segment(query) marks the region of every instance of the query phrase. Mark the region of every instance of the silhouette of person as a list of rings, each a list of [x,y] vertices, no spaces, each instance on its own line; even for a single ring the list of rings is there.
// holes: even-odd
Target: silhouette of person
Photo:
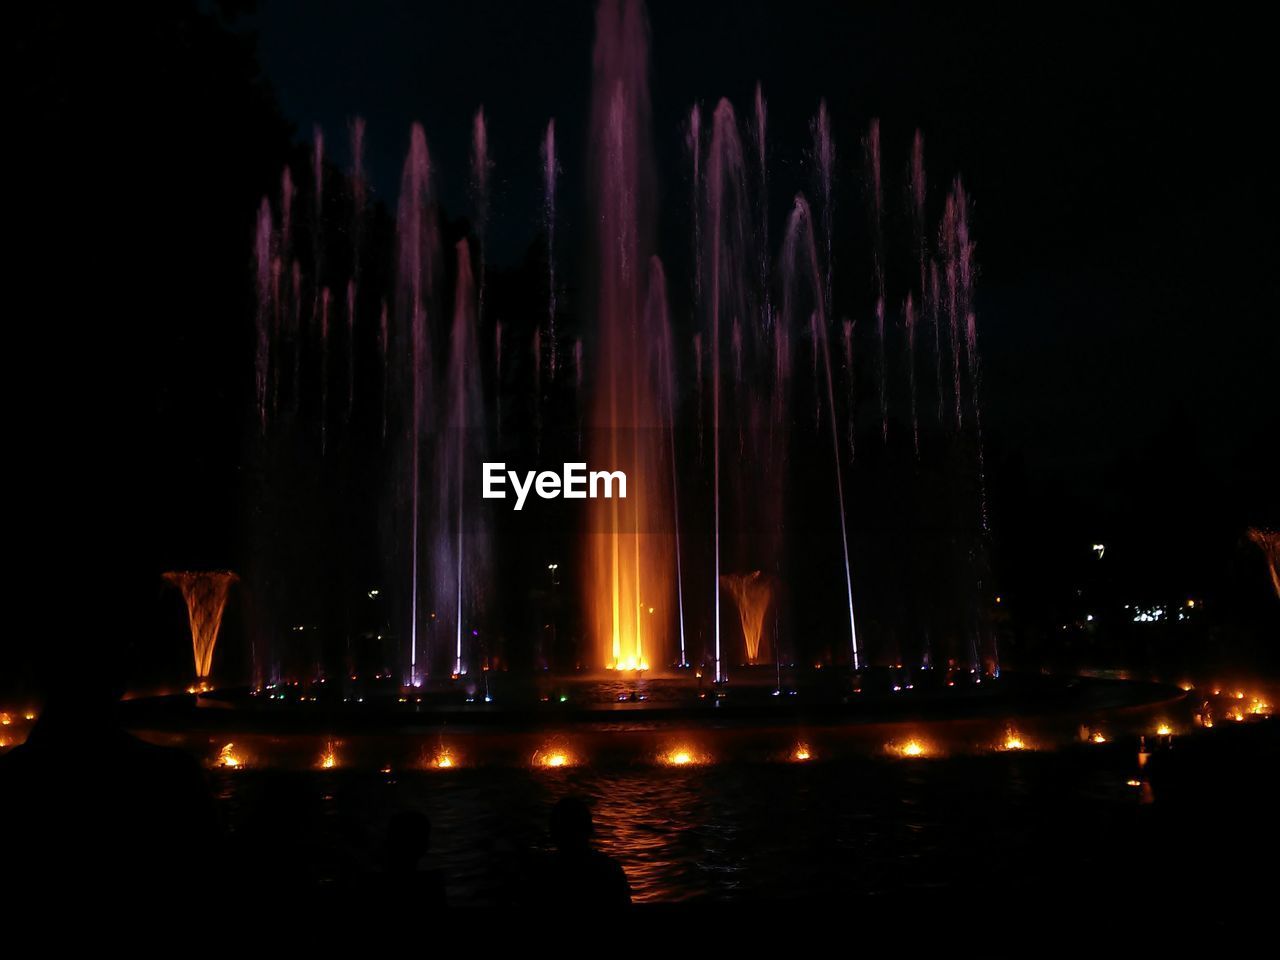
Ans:
[[[26,741],[0,758],[0,823],[5,824],[5,875],[21,877],[29,885],[49,882],[91,884],[104,895],[172,890],[179,881],[184,889],[213,883],[221,865],[221,835],[211,795],[198,762],[180,751],[147,743],[124,730],[118,712],[119,689],[111,682],[107,658],[79,660],[76,674],[55,679],[52,661],[40,671],[45,704]]]
[[[550,836],[556,851],[548,858],[545,876],[538,892],[539,898],[548,905],[561,906],[614,908],[631,904],[631,889],[625,873],[618,861],[593,848],[591,841],[595,829],[589,806],[581,799],[567,796],[556,803],[550,814]]]
[[[415,810],[401,810],[392,815],[387,826],[384,856],[386,881],[400,892],[413,893],[415,906],[439,910],[447,905],[444,877],[436,870],[423,870],[420,863],[430,850],[431,822],[427,815]]]

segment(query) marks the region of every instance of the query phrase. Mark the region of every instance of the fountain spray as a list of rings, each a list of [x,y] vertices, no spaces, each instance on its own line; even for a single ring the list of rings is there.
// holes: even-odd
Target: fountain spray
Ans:
[[[795,292],[797,261],[803,253],[817,304],[814,314],[821,312],[822,287],[809,205],[802,194],[797,194],[792,212],[789,217],[783,250],[784,287],[783,316],[787,322],[791,322],[793,312],[791,300]],[[848,603],[852,667],[856,672],[861,666],[854,614],[846,512],[830,356],[825,318],[818,316],[817,327],[823,354],[836,488],[841,524],[841,535]]]
[[[556,323],[557,302],[555,252],[557,158],[555,134],[555,121],[553,117],[548,122],[541,150],[543,169],[543,211],[547,248],[548,290],[548,333],[551,352],[551,377],[554,382],[556,371],[557,346]]]
[[[422,679],[418,669],[421,541],[421,458],[431,390],[431,353],[427,313],[436,275],[435,260],[438,253],[438,238],[431,204],[430,183],[431,162],[422,125],[412,125],[409,151],[403,168],[397,216],[398,261],[396,306],[399,330],[406,335],[405,350],[396,352],[407,362],[403,373],[411,400],[403,441],[408,461],[410,529],[410,657],[408,686],[419,686]]]
[[[228,571],[209,572],[166,572],[163,579],[181,589],[187,607],[192,638],[197,681],[202,680],[210,675],[213,654],[221,623],[229,589],[238,579],[237,575]]]
[[[666,425],[669,444],[672,490],[672,518],[674,530],[677,598],[679,623],[679,667],[688,668],[684,611],[678,476],[676,457],[674,402],[674,364],[671,327],[667,301],[665,274],[660,258],[650,257],[648,308],[650,312],[650,327],[659,329],[659,365],[666,410]]]

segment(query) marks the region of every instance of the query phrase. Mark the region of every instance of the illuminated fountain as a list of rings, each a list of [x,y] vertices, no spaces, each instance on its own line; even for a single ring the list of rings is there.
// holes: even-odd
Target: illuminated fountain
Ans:
[[[324,749],[317,763],[318,768],[325,770],[330,770],[338,768],[339,764],[339,759],[337,750],[337,746],[334,741],[327,741]]]
[[[743,574],[725,574],[720,580],[733,597],[738,609],[744,639],[747,662],[753,664],[758,662],[764,621],[773,596],[774,584],[771,578],[757,570]]]
[[[434,753],[425,764],[428,769],[439,770],[449,770],[458,767],[460,763],[457,753],[449,748],[443,746]]]
[[[216,764],[219,767],[229,769],[238,769],[244,767],[244,758],[236,751],[234,743],[228,742],[220,749]]]
[[[648,53],[643,9],[638,0],[603,0],[597,12],[591,116],[591,199],[596,292],[596,351],[589,417],[589,460],[607,463],[628,476],[628,498],[604,500],[592,512],[588,542],[587,623],[608,669],[638,671],[665,661],[673,621],[670,519],[671,511],[664,457],[661,381],[657,367],[662,332],[650,328],[651,312],[644,309],[653,241],[652,218],[655,202],[648,82]]]
[[[215,648],[230,587],[239,577],[228,571],[210,572],[168,572],[163,575],[166,581],[180,588],[186,603],[193,645],[196,676],[199,681],[209,677]]]
[[[928,757],[932,755],[932,751],[929,745],[920,739],[912,737],[906,741],[888,744],[888,750],[892,753],[901,757],[910,759]]]
[[[836,417],[834,388],[828,332],[813,227],[813,218],[806,200],[798,194],[788,221],[783,251],[784,295],[782,311],[783,322],[794,324],[799,317],[797,303],[802,285],[807,279],[811,297],[810,327],[816,331],[814,349],[815,363],[820,348],[823,366],[827,405],[827,418],[830,428],[835,491],[840,521],[840,529],[848,612],[851,664],[855,671],[862,667],[854,615],[853,592],[841,449]]]
[[[530,763],[536,768],[549,769],[560,769],[575,766],[579,763],[579,759],[568,747],[561,743],[553,741],[536,750]]]
[[[685,131],[691,164],[689,264],[679,265],[658,244],[646,18],[641,0],[601,0],[597,12],[586,177],[586,315],[559,317],[564,238],[557,233],[562,161],[573,167],[550,118],[526,161],[538,166],[546,247],[545,300],[527,322],[490,306],[486,259],[497,221],[489,120],[483,106],[470,105],[470,235],[459,240],[440,203],[438,176],[422,125],[411,126],[393,224],[379,227],[365,170],[365,124],[351,124],[351,166],[343,184],[317,127],[303,167],[282,171],[279,195],[261,200],[254,241],[253,411],[262,496],[315,474],[316,499],[286,523],[277,509],[259,510],[249,595],[254,677],[259,687],[283,679],[275,642],[301,648],[284,675],[322,674],[353,649],[354,616],[314,588],[360,568],[347,549],[368,526],[338,533],[304,529],[317,509],[344,514],[356,480],[374,485],[369,521],[378,527],[386,611],[378,613],[377,653],[405,687],[420,688],[434,676],[463,676],[508,618],[495,609],[505,526],[487,519],[475,464],[493,458],[495,437],[516,456],[544,456],[570,424],[579,458],[627,476],[627,496],[584,503],[579,557],[554,557],[572,571],[583,607],[572,610],[580,667],[630,672],[702,665],[718,685],[727,679],[721,591],[736,603],[747,663],[758,663],[767,621],[782,690],[780,645],[825,662],[929,665],[933,643],[977,670],[997,663],[982,620],[986,517],[982,473],[973,251],[964,189],[954,181],[936,230],[926,199],[922,136],[915,134],[909,161],[909,230],[895,228],[878,121],[871,121],[862,143],[867,183],[866,277],[833,262],[842,246],[835,116],[819,101],[806,158],[813,203],[797,193],[783,235],[771,242],[766,100],[760,84],[740,117],[728,99],[690,107]],[[864,521],[862,461],[854,458],[860,398],[875,412],[872,442],[907,444],[906,470],[942,460],[964,477],[947,489],[979,491],[973,503],[957,495],[953,530],[946,530],[959,589],[920,587],[919,609],[948,608],[935,622],[907,625],[920,644],[903,656],[892,609],[874,587],[876,534]],[[810,518],[827,527],[811,557],[795,539]],[[532,420],[531,451],[503,424]],[[911,237],[905,271],[893,261],[895,236]],[[394,240],[394,264],[368,262]],[[531,410],[513,412],[508,401],[531,393]],[[796,502],[812,502],[814,517],[788,515]],[[948,580],[922,567],[921,584]],[[511,630],[502,654],[524,641]],[[855,384],[855,367],[875,382]],[[371,398],[359,392],[368,371]]]
[[[678,767],[706,765],[711,762],[710,756],[694,747],[688,744],[680,743],[663,750],[658,757],[659,763],[665,766]]]
[[[388,375],[394,377],[401,397],[407,400],[408,412],[400,429],[403,483],[396,504],[407,530],[408,570],[409,575],[407,613],[409,644],[406,683],[412,687],[420,686],[424,673],[419,666],[420,646],[428,613],[421,590],[420,568],[426,535],[422,507],[422,462],[429,452],[426,448],[432,389],[432,352],[428,313],[434,306],[435,281],[439,274],[439,240],[431,190],[431,161],[423,128],[416,124],[411,129],[410,148],[402,173],[397,220],[398,261],[396,283],[395,357],[403,358]]]
[[[698,215],[701,248],[696,258],[706,317],[702,335],[710,353],[713,539],[713,582],[734,589],[735,578],[720,573],[726,565],[732,570],[775,570],[782,554],[783,497],[789,434],[789,327],[774,314],[769,293],[765,184],[765,105],[762,92],[757,88],[754,138],[757,179],[751,176],[734,108],[722,98],[714,110]],[[719,589],[714,590],[713,650],[716,682],[726,680]],[[759,589],[739,584],[753,594],[753,601],[739,605],[751,663],[758,657],[759,622],[748,628]]]
[[[1263,552],[1266,558],[1270,575],[1278,598],[1280,595],[1280,532],[1255,528],[1249,530],[1248,534],[1250,538]]]
[[[456,244],[457,267],[450,357],[442,405],[446,428],[438,446],[436,466],[439,474],[434,563],[435,601],[439,622],[452,641],[450,672],[455,678],[466,672],[464,637],[469,635],[483,599],[488,561],[488,540],[477,497],[478,478],[466,472],[484,459],[483,405],[473,279],[468,243],[464,239]]]
[[[1005,751],[1022,751],[1030,748],[1026,739],[1016,730],[1011,728],[1006,731],[1003,739],[998,748]]]

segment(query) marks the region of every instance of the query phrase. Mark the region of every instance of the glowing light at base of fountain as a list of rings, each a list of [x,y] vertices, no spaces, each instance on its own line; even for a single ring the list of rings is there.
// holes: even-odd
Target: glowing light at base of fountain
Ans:
[[[532,765],[537,768],[550,769],[559,769],[571,767],[578,765],[579,759],[567,746],[557,745],[548,745],[535,752],[532,759]]]
[[[889,752],[902,758],[921,758],[933,756],[935,752],[928,743],[918,738],[911,738],[905,741],[890,743],[888,747]]]
[[[235,751],[234,743],[229,742],[221,748],[216,762],[219,767],[231,769],[242,768],[245,764],[244,758]]]
[[[658,760],[662,765],[676,767],[704,765],[711,762],[710,757],[690,745],[679,744],[665,750],[659,755]]]
[[[338,756],[335,744],[331,741],[326,744],[325,750],[322,754],[318,763],[319,768],[327,770],[337,768],[339,764]]]
[[[1029,749],[1028,743],[1017,731],[1009,730],[999,748],[1005,751],[1021,751]]]

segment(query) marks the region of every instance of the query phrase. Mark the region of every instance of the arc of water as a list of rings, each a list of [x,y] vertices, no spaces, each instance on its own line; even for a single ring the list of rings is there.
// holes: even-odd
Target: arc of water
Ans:
[[[792,297],[799,243],[803,242],[818,314],[816,325],[823,355],[830,430],[833,450],[834,472],[839,506],[841,538],[847,592],[852,666],[855,671],[862,668],[855,621],[843,478],[834,400],[834,389],[826,321],[822,314],[822,280],[817,267],[818,261],[809,205],[802,194],[797,194],[792,212],[789,217],[784,249],[784,271],[789,281],[784,286],[783,316],[790,319],[792,314],[790,299]]]
[[[660,323],[659,350],[659,361],[665,401],[671,472],[676,571],[677,600],[679,623],[680,657],[679,667],[688,667],[683,592],[678,476],[676,457],[674,402],[674,376],[671,326],[667,310],[665,273],[660,259],[655,256],[650,259],[650,310],[658,315],[656,322]]]

